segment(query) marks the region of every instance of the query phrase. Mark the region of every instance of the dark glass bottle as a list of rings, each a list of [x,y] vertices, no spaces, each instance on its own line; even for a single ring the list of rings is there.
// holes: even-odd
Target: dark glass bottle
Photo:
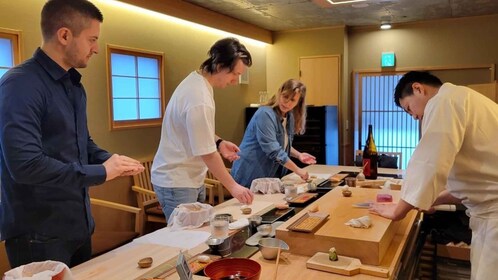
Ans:
[[[366,179],[377,179],[378,159],[378,155],[376,146],[374,142],[372,127],[371,123],[368,127],[368,135],[365,147],[363,153],[363,172]]]

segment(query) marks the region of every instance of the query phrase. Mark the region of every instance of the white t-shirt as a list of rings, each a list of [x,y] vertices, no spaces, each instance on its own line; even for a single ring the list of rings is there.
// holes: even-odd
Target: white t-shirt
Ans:
[[[422,122],[422,137],[413,154],[407,168],[401,196],[403,200],[416,207],[423,209],[428,209],[442,190],[446,187],[453,196],[462,199],[462,203],[470,210],[472,215],[484,217],[498,216],[498,105],[490,99],[475,91],[466,87],[445,83],[440,88],[438,92],[427,104]]]
[[[194,71],[181,82],[175,90],[167,106],[163,121],[160,141],[157,153],[154,158],[151,173],[151,182],[156,186],[168,188],[198,188],[202,186],[208,168],[200,156],[216,152],[215,138],[215,104],[213,96],[213,88],[202,75]]]

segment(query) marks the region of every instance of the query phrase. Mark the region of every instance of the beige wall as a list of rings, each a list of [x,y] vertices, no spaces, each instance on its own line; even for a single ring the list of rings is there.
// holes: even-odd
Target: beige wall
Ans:
[[[339,104],[340,126],[344,127],[342,119],[344,114],[348,114],[348,107],[345,93],[347,78],[344,65],[344,61],[348,61],[344,54],[347,52],[347,44],[346,29],[344,26],[336,27],[296,31],[278,32],[274,33],[274,44],[267,47],[267,89],[269,93],[274,94],[283,82],[290,78],[299,78],[299,57],[330,55],[340,55],[341,59],[342,75],[342,81]]]
[[[410,68],[471,65],[498,63],[498,34],[496,30],[498,23],[498,15],[488,16],[445,20],[395,26],[390,30],[366,29],[351,29],[348,34],[349,40],[349,71],[364,69],[379,69],[381,52],[386,51],[394,51],[396,55],[396,68]]]
[[[307,56],[334,55],[339,55],[343,56],[344,52],[345,31],[345,27],[333,27],[329,28],[296,31],[278,32],[274,33],[274,44],[267,47],[267,91],[273,95],[283,82],[290,78],[299,78],[299,58]]]
[[[380,30],[376,28],[350,28],[348,32],[348,54],[349,60],[347,66],[349,80],[353,71],[366,70],[380,70],[380,56],[383,51],[394,51],[396,55],[396,69],[443,68],[458,68],[464,66],[498,64],[498,34],[497,30],[498,22],[498,15],[445,20],[400,25],[394,25],[392,30]],[[432,71],[444,81],[460,84],[486,83],[496,79],[496,72],[492,78],[492,72],[488,70],[473,71],[469,70]],[[350,138],[345,142],[352,143],[352,131],[348,131],[346,137]],[[351,129],[354,121],[352,113],[348,116]],[[353,147],[349,148],[348,154],[353,155]],[[351,87],[350,81],[347,87]]]
[[[108,102],[106,88],[107,80],[105,46],[110,44],[162,52],[165,54],[165,90],[168,100],[175,88],[185,76],[197,68],[207,57],[206,52],[215,41],[228,35],[200,30],[167,20],[163,17],[137,12],[121,7],[114,6],[110,1],[97,0],[93,2],[101,9],[104,16],[100,40],[100,54],[93,57],[86,69],[81,69],[83,80],[88,96],[88,108],[89,130],[96,143],[112,152],[124,154],[139,158],[152,156],[156,151],[160,136],[160,127],[117,131],[110,132],[108,121]],[[257,91],[266,86],[266,48],[240,38],[252,54],[254,63],[250,70],[250,81],[248,85],[239,85],[220,90],[215,90],[215,98],[217,109],[216,119],[217,133],[221,136],[239,143],[243,133],[243,109],[257,99]],[[0,27],[21,30],[23,35],[23,59],[29,58],[41,42],[41,34],[39,26],[41,8],[45,1],[35,0],[12,1],[8,0],[0,0]]]

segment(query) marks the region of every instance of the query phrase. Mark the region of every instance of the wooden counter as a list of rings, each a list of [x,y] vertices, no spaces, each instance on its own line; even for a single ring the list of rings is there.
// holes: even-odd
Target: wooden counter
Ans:
[[[419,217],[418,212],[412,211],[401,221],[393,238],[379,266],[363,266],[367,269],[372,268],[373,271],[378,270],[387,270],[387,279],[395,279],[396,276],[402,264],[401,259],[404,251],[407,247],[411,246],[415,238],[412,233],[414,223]],[[310,257],[308,256],[283,252],[279,266],[277,279],[282,280],[307,279],[319,280],[338,279],[369,280],[376,280],[385,279],[386,277],[380,277],[363,274],[359,274],[352,276],[346,276],[307,268],[306,263]],[[275,260],[266,260],[262,257],[260,251],[250,258],[259,262],[262,266],[262,272],[260,280],[271,280],[275,271]]]
[[[133,242],[84,263],[71,269],[74,279],[78,280],[87,279],[97,280],[102,279],[134,279],[155,268],[166,261],[176,257],[180,249],[156,244],[142,244]],[[374,279],[378,280],[383,278],[361,274],[349,277],[306,268],[306,262],[310,256],[294,254],[283,251],[277,279],[281,280],[310,279],[316,280],[327,279]],[[418,214],[412,210],[405,219],[401,221],[380,263],[376,268],[389,270],[389,278],[393,279],[401,265],[401,256],[407,246],[414,222]],[[257,213],[276,203],[282,203],[284,194],[274,194],[272,195],[256,195],[252,213]],[[310,174],[333,174],[343,171],[357,171],[358,167],[325,166],[316,165],[307,167]],[[262,266],[261,280],[272,279],[275,268],[275,261],[264,260],[259,252],[251,258],[259,262]],[[236,219],[242,217],[240,213],[240,205],[236,200],[232,199],[215,207],[215,211],[219,213],[224,212],[232,213]],[[151,268],[139,269],[136,264],[139,259],[148,256],[154,257],[154,263]],[[207,245],[201,244],[188,251],[191,256],[207,250]],[[379,169],[379,173],[401,173],[401,170],[391,170]],[[179,279],[176,273],[165,279]],[[197,230],[209,231],[209,226]],[[203,277],[195,276],[194,279],[208,279]]]
[[[292,231],[287,228],[302,216],[309,212],[305,209],[286,222],[277,229],[276,236],[289,244],[292,253],[309,256],[313,256],[317,252],[323,252],[328,253],[329,248],[335,247],[338,254],[350,257],[358,258],[364,264],[375,265],[379,265],[383,258],[396,232],[399,223],[379,216],[370,214],[368,209],[353,207],[353,204],[362,202],[375,201],[378,189],[350,188],[352,195],[351,197],[344,197],[341,192],[341,187],[337,187],[306,208],[314,207],[318,207],[320,213],[329,215],[328,219],[314,232],[309,233]],[[363,216],[369,216],[373,225],[369,228],[354,228],[344,224],[352,219],[361,217]],[[395,201],[398,201],[399,191],[391,191]]]

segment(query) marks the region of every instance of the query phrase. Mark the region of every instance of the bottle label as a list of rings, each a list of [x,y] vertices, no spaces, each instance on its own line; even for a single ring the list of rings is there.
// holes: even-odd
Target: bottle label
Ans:
[[[363,172],[365,176],[370,176],[371,174],[371,160],[369,159],[363,159]]]

